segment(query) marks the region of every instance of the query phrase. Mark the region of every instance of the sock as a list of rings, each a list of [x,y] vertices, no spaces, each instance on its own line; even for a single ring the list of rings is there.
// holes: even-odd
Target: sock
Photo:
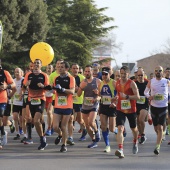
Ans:
[[[27,128],[28,138],[31,139],[32,139],[32,123],[27,123]]]
[[[105,142],[106,146],[110,146],[109,138],[109,134],[108,131],[104,131],[103,133],[102,131],[103,138]]]
[[[157,144],[156,147],[158,149],[160,149],[160,144]]]
[[[137,143],[137,139],[133,139],[133,143],[136,144]]]
[[[27,138],[27,134],[23,134],[25,135],[23,136]]]
[[[123,150],[123,144],[119,144],[118,146],[120,150]]]

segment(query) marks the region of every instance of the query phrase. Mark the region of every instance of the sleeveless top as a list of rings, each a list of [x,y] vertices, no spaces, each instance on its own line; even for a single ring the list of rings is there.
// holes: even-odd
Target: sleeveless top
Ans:
[[[111,98],[115,97],[114,96],[114,91],[115,89],[113,85],[113,79],[109,79],[111,80],[107,83],[104,83],[102,80],[100,88],[101,101],[101,105],[110,105],[111,103]]]
[[[134,95],[134,94],[130,86],[130,85],[133,80],[128,79],[128,81],[124,84],[120,84],[120,80],[119,79],[116,83],[116,87],[118,98],[117,106],[116,109],[124,113],[128,113],[127,114],[131,113],[135,113],[136,111],[136,100],[131,100],[124,98],[123,99],[120,95],[120,92],[124,93],[126,95]]]
[[[156,80],[158,79],[154,78],[152,79],[151,80],[151,96],[154,96],[154,98],[155,99],[151,100],[151,105],[155,107],[164,107],[168,106],[168,80],[164,78],[160,79],[162,80]]]
[[[99,102],[97,101],[93,103],[93,101],[98,95],[93,92],[93,90],[97,89],[98,88],[97,83],[97,78],[93,78],[92,82],[90,83],[89,84],[86,78],[84,81],[87,82],[87,85],[84,89],[84,98],[82,106],[82,109],[86,110],[90,110],[94,108],[98,108],[99,104]]]

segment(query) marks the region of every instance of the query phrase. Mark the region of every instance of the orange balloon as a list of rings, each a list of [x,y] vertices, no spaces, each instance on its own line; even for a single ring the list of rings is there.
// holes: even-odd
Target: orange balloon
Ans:
[[[30,52],[30,58],[33,63],[35,60],[36,59],[40,59],[42,62],[42,66],[46,66],[51,63],[54,57],[54,51],[52,47],[47,43],[43,42],[39,42],[35,44],[31,47]]]

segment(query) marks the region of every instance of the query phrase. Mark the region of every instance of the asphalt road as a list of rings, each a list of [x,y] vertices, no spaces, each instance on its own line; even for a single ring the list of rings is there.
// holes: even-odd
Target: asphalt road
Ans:
[[[124,143],[124,151],[125,157],[124,159],[120,159],[115,156],[114,153],[117,148],[117,146],[115,138],[115,134],[110,133],[111,153],[103,153],[105,146],[103,139],[98,143],[98,147],[91,149],[87,148],[87,145],[91,142],[89,137],[87,137],[87,140],[82,142],[78,141],[80,135],[78,132],[79,126],[80,125],[76,124],[76,128],[74,132],[74,136],[75,146],[68,146],[68,152],[64,153],[60,153],[61,142],[57,147],[54,143],[56,133],[49,137],[47,137],[48,147],[46,147],[44,151],[37,150],[39,143],[39,139],[34,128],[33,131],[33,136],[34,144],[30,145],[24,145],[18,141],[14,141],[13,138],[16,134],[10,134],[8,126],[6,129],[8,132],[8,143],[0,152],[0,170],[55,170],[105,170],[109,169],[116,170],[166,170],[170,170],[170,164],[169,166],[170,158],[169,156],[170,152],[170,148],[167,144],[170,137],[166,136],[167,140],[162,143],[161,148],[160,155],[158,156],[154,155],[153,151],[155,146],[156,138],[155,132],[153,130],[153,126],[146,124],[146,132],[147,140],[144,145],[139,145],[139,153],[135,155],[132,152],[132,133],[128,127],[128,123],[126,121],[127,132],[127,136]]]

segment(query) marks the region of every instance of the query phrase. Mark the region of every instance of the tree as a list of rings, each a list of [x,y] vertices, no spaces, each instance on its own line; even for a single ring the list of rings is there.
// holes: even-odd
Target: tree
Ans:
[[[92,0],[69,0],[71,1],[63,0],[51,0],[47,2],[48,6],[48,13],[50,21],[52,26],[49,32],[48,37],[48,41],[53,47],[58,57],[62,57],[71,63],[76,62],[82,66],[84,66],[92,61],[92,54],[94,47],[100,44],[99,37],[105,36],[108,32],[114,28],[114,26],[108,27],[103,27],[106,23],[114,20],[113,18],[103,15],[102,12],[108,8],[102,8],[98,9]]]
[[[14,67],[19,66],[24,63],[28,63],[29,61],[29,50],[33,44],[40,41],[44,41],[46,39],[46,35],[48,31],[48,20],[46,12],[47,10],[47,5],[41,0],[0,0],[0,18],[1,18],[4,30],[3,37],[2,51],[1,56],[3,59],[3,65],[6,65],[10,62],[8,61],[12,62]],[[26,52],[27,55],[22,56],[20,55],[24,53],[22,52]]]

